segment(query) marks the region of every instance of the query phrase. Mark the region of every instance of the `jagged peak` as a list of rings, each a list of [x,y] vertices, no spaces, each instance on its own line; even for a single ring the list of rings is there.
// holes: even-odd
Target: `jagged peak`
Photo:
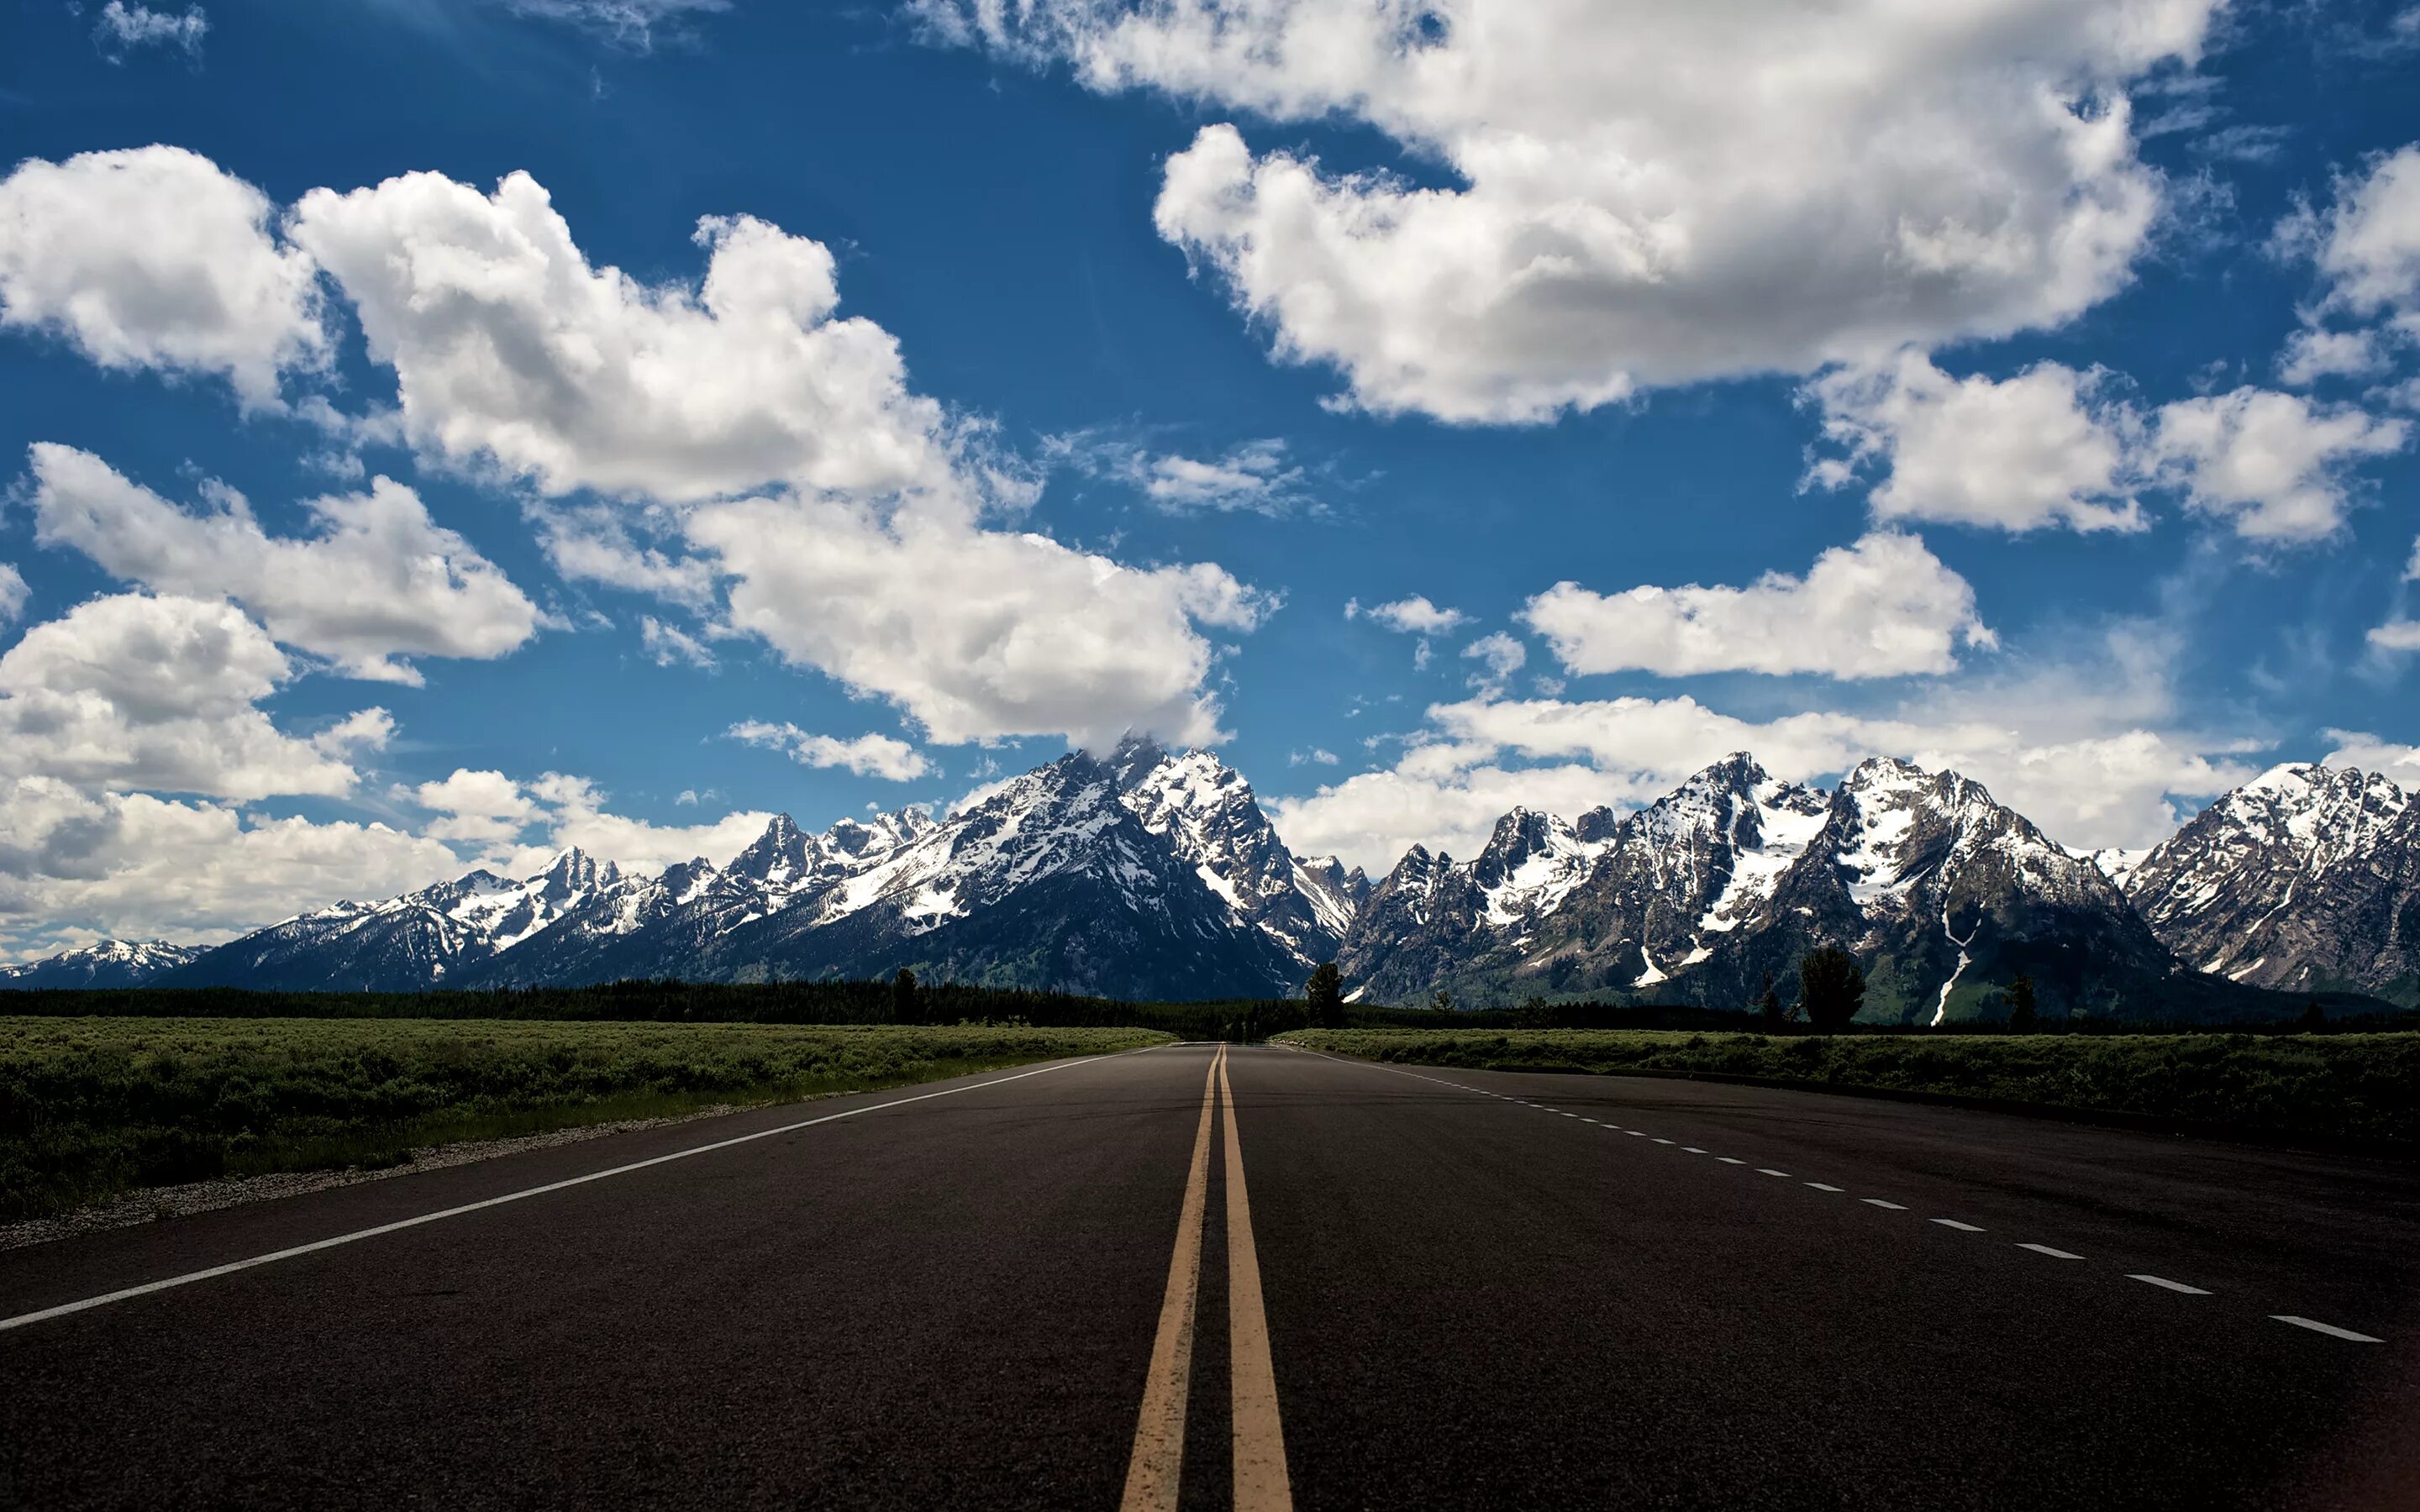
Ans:
[[[774,868],[785,862],[797,865],[804,862],[810,851],[818,847],[816,839],[803,831],[787,813],[776,813],[760,835],[733,858],[730,869],[744,875],[761,878]]]
[[[1903,787],[1935,775],[1908,759],[1885,754],[1866,757],[1845,774],[1840,784],[1841,791],[1859,791],[1880,787]]]
[[[1617,836],[1622,815],[1609,806],[1601,805],[1585,811],[1572,823],[1575,837],[1584,843],[1598,844],[1609,841]]]
[[[2273,766],[2222,798],[2213,807],[2223,806],[2242,795],[2257,794],[2281,802],[2299,803],[2317,801],[2360,802],[2374,798],[2399,809],[2410,797],[2402,787],[2387,776],[2349,765],[2331,765],[2324,763],[2285,763]]]
[[[1769,781],[1769,775],[1754,753],[1744,749],[1730,753],[1700,769],[1681,784],[1683,789],[1714,788],[1740,793],[1746,793]]]
[[[1104,762],[1123,789],[1132,789],[1171,760],[1170,754],[1159,741],[1147,733],[1128,731],[1120,740]]]
[[[1520,851],[1525,854],[1544,844],[1556,834],[1571,835],[1572,825],[1548,811],[1517,806],[1497,819],[1481,856]]]
[[[776,812],[769,821],[755,844],[766,845],[784,845],[805,838],[804,831],[787,812]]]
[[[2318,786],[2328,785],[2329,769],[2317,763],[2282,763],[2273,766],[2244,784],[2238,791],[2298,794]]]
[[[560,851],[538,878],[550,886],[577,890],[611,885],[620,879],[619,867],[610,859],[600,861],[578,845],[570,845]]]

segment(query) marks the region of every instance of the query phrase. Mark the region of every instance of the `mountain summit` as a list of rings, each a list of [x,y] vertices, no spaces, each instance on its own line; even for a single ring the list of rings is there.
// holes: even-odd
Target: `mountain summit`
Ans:
[[[842,822],[812,834],[783,814],[728,862],[698,857],[647,875],[568,849],[519,880],[484,871],[384,902],[333,903],[209,950],[109,943],[0,972],[0,986],[224,985],[313,990],[525,987],[651,978],[748,981],[919,975],[1138,999],[1292,995],[1319,962],[1335,958],[1357,1001],[1424,1002],[1440,987],[1466,1003],[1575,997],[1745,1008],[1771,980],[1791,998],[1798,959],[1820,945],[1849,948],[1869,970],[1868,1019],[1932,1025],[1999,1014],[2009,980],[2031,977],[2044,1013],[2198,1018],[2300,1011],[2300,1001],[2252,990],[2353,991],[2420,1003],[2420,807],[2385,778],[2321,766],[2282,766],[2220,799],[2152,851],[2072,855],[1970,779],[1883,758],[1863,762],[1829,791],[1775,778],[1746,751],[1715,762],[1644,810],[1564,817],[1516,807],[1467,861],[1415,846],[1377,885],[1331,857],[1299,857],[1285,845],[1243,776],[1214,756],[1129,737],[1104,756],[1075,750],[939,819],[918,809]]]

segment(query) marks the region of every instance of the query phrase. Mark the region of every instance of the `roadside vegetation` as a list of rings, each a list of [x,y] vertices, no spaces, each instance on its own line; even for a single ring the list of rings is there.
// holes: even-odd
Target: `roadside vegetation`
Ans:
[[[0,1222],[43,1216],[147,1186],[276,1172],[398,1165],[426,1146],[909,1084],[1009,1065],[1164,1043],[1168,1036],[1142,1027],[874,1026],[385,1018],[214,1018],[0,1016]]]
[[[1761,1033],[1562,1029],[1304,1029],[1280,1038],[1304,1047],[1387,1062],[1497,1070],[1733,1075],[1815,1088],[1943,1094],[2094,1113],[2139,1116],[2272,1137],[2321,1139],[2420,1152],[2420,1036],[2408,1033],[1988,1035],[1772,1035]]]

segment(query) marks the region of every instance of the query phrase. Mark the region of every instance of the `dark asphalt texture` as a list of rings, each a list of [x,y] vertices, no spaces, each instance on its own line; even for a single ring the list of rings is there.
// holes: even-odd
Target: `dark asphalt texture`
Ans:
[[[1818,1094],[1664,1081],[1391,1068],[1253,1046],[1230,1060],[1295,1497],[1299,1507],[2420,1507],[2420,1172],[2409,1166]],[[745,1506],[1113,1508],[1123,1486],[1211,1051],[1191,1045],[1112,1057],[846,1119],[0,1333],[0,1505],[31,1507]],[[821,1115],[998,1074],[689,1123],[0,1254],[1,1318]],[[1223,1150],[1214,1151],[1187,1455],[1186,1505],[1228,1502]],[[2272,1320],[2295,1313],[2386,1340],[2357,1345]],[[2208,1289],[2187,1296],[2128,1278],[2133,1272]]]

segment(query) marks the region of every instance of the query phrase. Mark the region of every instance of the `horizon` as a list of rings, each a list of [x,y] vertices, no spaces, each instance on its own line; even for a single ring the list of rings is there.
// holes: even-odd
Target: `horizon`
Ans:
[[[622,862],[573,841],[540,853],[526,848],[510,857],[474,856],[465,871],[388,897],[331,899],[275,919],[263,919],[208,935],[180,939],[101,937],[15,960],[0,960],[0,966],[31,964],[117,946],[211,947],[299,918],[351,907],[372,907],[486,874],[509,887],[544,878],[575,855],[628,877],[655,877],[675,865],[700,864],[727,872],[745,854],[785,822],[809,839],[823,840],[843,825],[866,825],[857,814],[840,814],[819,829],[806,826],[784,810],[759,816],[762,825],[735,848],[719,856],[706,853],[666,861]],[[1137,740],[1159,748],[1165,762],[1206,754],[1250,784],[1249,776],[1226,764],[1212,748],[1169,748],[1147,736],[1126,735],[1102,756],[1079,748],[1022,773],[987,783],[946,810],[923,802],[876,813],[876,818],[920,817],[930,825],[944,825],[992,799],[1020,777],[1031,777],[1076,754],[1100,764]],[[1441,849],[1428,853],[1431,862],[1466,867],[1485,852],[1505,822],[1522,813],[1543,814],[1569,827],[1588,812],[1608,812],[1622,818],[1652,807],[1709,772],[1744,758],[1764,773],[1763,763],[1750,750],[1732,751],[1684,778],[1668,792],[1636,804],[1605,805],[1578,815],[1516,805],[1497,819],[1486,841],[1461,855]],[[2081,848],[2043,832],[2063,853],[2093,866],[2122,886],[2121,875],[2109,872],[2104,856],[2130,868],[2159,846]],[[2348,771],[2401,788],[2390,775],[2331,760],[2320,762],[2281,761],[2231,792],[2260,788],[2280,773],[2314,770]],[[1298,862],[1335,865],[1349,876],[1361,875],[1373,887],[1394,873],[1414,852],[1411,848],[1377,867],[1335,855],[1293,854]],[[1876,754],[1858,764],[1891,763],[1929,776],[1954,776],[1970,782],[1977,780],[1949,767],[1930,767],[1907,758]],[[1767,778],[1831,798],[1854,773],[1854,769],[1829,784]],[[2180,818],[2180,832],[2194,816]],[[1991,797],[1989,784],[1976,782]]]
[[[773,811],[823,819],[960,802],[1007,774],[1137,729],[1246,770],[1289,847],[1380,872],[1412,846],[1468,856],[1506,810],[1636,810],[1733,748],[1792,781],[1829,781],[1871,754],[1962,772],[2072,850],[2142,849],[2270,766],[2302,759],[2420,778],[2420,96],[2391,86],[2420,51],[2410,6],[2135,8],[2137,29],[2050,7],[2018,23],[1945,11],[1940,54],[1912,53],[1884,11],[1775,12],[1743,38],[1675,14],[1525,11],[1496,28],[1330,38],[1332,71],[1288,64],[1289,8],[1240,8],[1222,43],[1081,0],[1046,0],[1011,20],[951,0],[838,12],[694,0],[399,0],[315,8],[248,0],[111,14],[24,0],[0,84],[0,961],[101,938],[212,938],[344,898],[390,898],[504,856],[578,846],[628,867],[736,853]],[[1789,65],[1830,57],[1839,90]]]

